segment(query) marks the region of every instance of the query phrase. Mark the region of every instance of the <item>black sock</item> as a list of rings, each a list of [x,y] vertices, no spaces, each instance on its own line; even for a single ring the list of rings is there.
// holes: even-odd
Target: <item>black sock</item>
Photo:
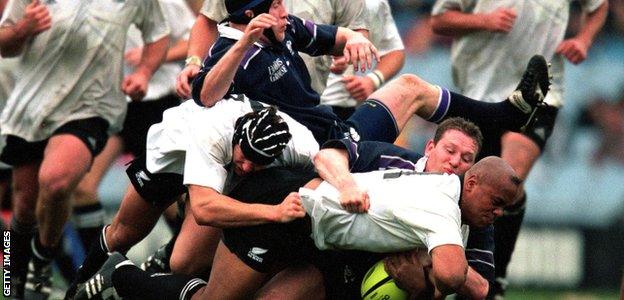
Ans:
[[[495,228],[495,250],[494,254],[495,264],[495,269],[496,277],[505,278],[507,273],[507,268],[511,259],[519,233],[525,212],[526,206],[526,192],[521,199],[512,207],[505,210],[505,214],[496,220],[494,224]]]
[[[151,275],[144,271],[133,265],[126,265],[120,267],[112,273],[112,279],[113,285],[121,298],[136,299],[161,299],[165,300],[170,299],[190,299],[195,292],[201,287],[206,285],[206,282],[201,279],[187,275],[177,274],[158,274]]]
[[[100,232],[99,236],[96,242],[93,242],[90,247],[86,257],[84,261],[78,270],[77,274],[72,284],[73,285],[84,282],[87,280],[97,272],[108,258],[108,250],[105,242],[105,238],[104,234],[106,226]]]
[[[51,261],[55,258],[59,248],[59,246],[53,247],[49,247],[42,245],[40,241],[39,235],[37,232],[31,241],[32,256],[32,260],[36,267],[39,267],[50,264]]]
[[[72,221],[78,232],[85,250],[90,248],[90,244],[96,241],[105,223],[105,212],[101,204],[98,201],[98,203],[80,207],[76,207],[73,212]]]
[[[11,221],[11,262],[10,269],[13,282],[21,294],[22,294],[29,262],[31,257],[31,248],[30,243],[35,234],[36,229],[34,224],[24,224],[17,221],[14,216]]]
[[[517,131],[525,124],[528,116],[522,112],[507,100],[501,102],[493,103],[478,101],[450,91],[444,88],[440,87],[441,94],[438,106],[433,114],[428,119],[430,122],[439,123],[445,119],[453,117],[461,117],[471,121],[480,127],[482,131],[491,128],[510,130]]]

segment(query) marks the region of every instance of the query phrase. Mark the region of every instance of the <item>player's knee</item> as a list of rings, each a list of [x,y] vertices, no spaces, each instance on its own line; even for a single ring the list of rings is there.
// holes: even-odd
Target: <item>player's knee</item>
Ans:
[[[183,274],[193,276],[200,276],[205,273],[205,271],[210,269],[209,267],[200,262],[203,260],[198,260],[189,255],[180,255],[179,251],[174,251],[171,256],[169,263],[172,272],[178,274]]]
[[[399,76],[398,76],[396,80],[398,85],[402,86],[414,91],[418,91],[426,86],[426,82],[416,75],[412,74],[403,74]]]
[[[40,193],[49,196],[44,198],[50,201],[65,201],[71,193],[73,188],[75,187],[70,176],[66,176],[60,172],[55,174],[44,174],[40,175],[39,179]]]

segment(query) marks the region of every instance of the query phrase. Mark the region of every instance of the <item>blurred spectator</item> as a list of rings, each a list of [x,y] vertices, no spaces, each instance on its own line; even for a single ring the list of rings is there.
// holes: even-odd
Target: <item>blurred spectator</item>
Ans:
[[[593,164],[601,164],[607,161],[617,162],[624,165],[624,91],[619,98],[619,100],[614,102],[599,98],[589,103],[582,113],[579,121],[580,125],[589,125],[597,128],[599,141],[596,149],[592,157]]]

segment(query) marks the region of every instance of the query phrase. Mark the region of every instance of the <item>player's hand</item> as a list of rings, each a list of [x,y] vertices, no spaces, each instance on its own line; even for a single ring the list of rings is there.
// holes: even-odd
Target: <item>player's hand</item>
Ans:
[[[176,83],[175,85],[177,94],[183,99],[187,99],[191,98],[191,86],[190,82],[196,77],[199,72],[201,67],[194,64],[190,64],[185,66],[183,70],[177,75],[176,79]]]
[[[330,66],[330,72],[340,75],[341,74],[345,71],[348,66],[348,64],[345,57],[343,56],[333,56],[332,59],[332,63]]]
[[[283,201],[283,202],[275,206],[277,211],[278,218],[278,222],[285,223],[290,222],[296,219],[304,217],[306,213],[301,201],[299,194],[296,192],[291,192]]]
[[[490,13],[485,15],[486,26],[488,31],[506,33],[510,32],[512,30],[515,20],[517,16],[515,10],[508,8],[500,8]]]
[[[142,72],[135,72],[127,76],[126,76],[122,82],[121,88],[124,93],[125,94],[130,97],[132,101],[140,101],[144,98],[146,94],[149,81],[149,77]]]
[[[360,77],[362,76],[345,75],[343,78],[343,82],[345,85],[346,90],[350,93],[352,97],[358,101],[363,101],[367,99],[367,97],[375,91],[375,87],[372,79],[367,76]]]
[[[241,41],[245,42],[248,46],[258,41],[263,36],[263,32],[265,29],[269,29],[273,26],[278,25],[278,19],[275,17],[267,13],[263,13],[253,18],[248,25],[247,25],[242,38]]]
[[[143,49],[142,47],[138,47],[129,50],[125,53],[124,58],[126,64],[130,66],[134,67],[138,66],[141,61]]]
[[[370,200],[367,191],[361,189],[356,187],[341,190],[339,198],[340,203],[343,208],[349,212],[356,213],[363,213],[367,212],[370,207]]]
[[[572,39],[567,39],[561,42],[561,44],[557,47],[556,52],[557,54],[561,54],[573,64],[578,64],[586,59],[588,50],[590,45],[582,40],[578,38],[570,38]]]
[[[417,249],[412,251],[394,254],[389,256],[384,259],[384,266],[386,271],[394,280],[398,287],[407,291],[408,291],[413,298],[418,298],[428,293],[434,293],[431,288],[434,284],[426,284],[429,280],[424,271],[427,268],[431,269],[431,259],[426,249]]]
[[[359,33],[356,33],[349,38],[346,42],[343,52],[344,57],[348,63],[353,65],[356,72],[359,70],[364,72],[368,69],[372,69],[372,62],[375,58],[379,63],[379,55],[377,50],[375,46],[363,35]]]
[[[24,14],[21,20],[16,23],[15,29],[18,34],[25,37],[30,36],[34,36],[38,34],[51,28],[52,23],[52,19],[49,13],[48,9],[45,5],[41,4],[39,0],[34,0],[26,6]]]

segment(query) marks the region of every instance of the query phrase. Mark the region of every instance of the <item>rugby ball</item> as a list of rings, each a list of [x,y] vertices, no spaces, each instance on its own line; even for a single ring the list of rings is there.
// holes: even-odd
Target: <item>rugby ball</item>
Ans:
[[[362,281],[361,288],[361,293],[362,299],[369,300],[400,300],[407,299],[408,295],[405,291],[397,287],[392,277],[386,273],[384,266],[383,260],[378,262],[372,267],[369,270],[365,275]]]

